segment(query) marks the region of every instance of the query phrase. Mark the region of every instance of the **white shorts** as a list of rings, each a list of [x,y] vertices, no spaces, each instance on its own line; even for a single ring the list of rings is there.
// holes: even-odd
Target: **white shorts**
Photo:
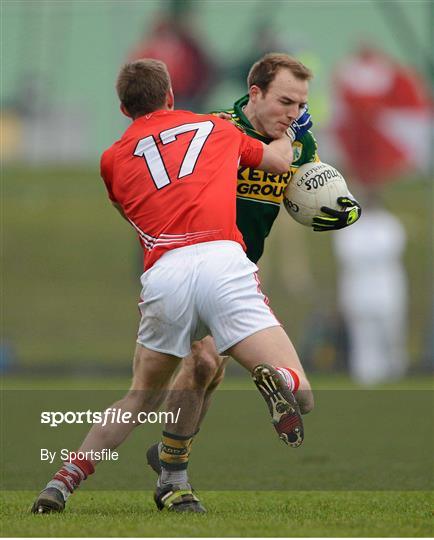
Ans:
[[[173,355],[181,358],[187,356],[191,350],[191,343],[211,334],[215,341],[218,352],[221,353],[242,340],[260,330],[280,324],[269,308],[267,299],[261,292],[256,274],[257,266],[249,260],[238,243],[231,241],[213,241],[184,247],[172,250],[164,254],[151,268],[142,274],[141,279],[142,288],[139,306],[141,314],[137,342],[149,349]]]

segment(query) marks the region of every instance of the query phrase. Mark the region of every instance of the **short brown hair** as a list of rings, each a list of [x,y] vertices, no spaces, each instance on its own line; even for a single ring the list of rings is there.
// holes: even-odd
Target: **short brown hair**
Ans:
[[[250,70],[247,78],[248,88],[254,85],[258,86],[263,92],[266,92],[270,84],[274,79],[277,73],[281,69],[288,69],[297,79],[306,80],[312,79],[313,75],[312,71],[299,61],[296,59],[286,54],[280,53],[269,53],[264,56],[255,63]]]
[[[118,75],[116,83],[116,88],[119,99],[130,115],[134,118],[162,108],[164,106],[167,94],[171,86],[170,77],[166,66],[163,62],[153,59],[140,59],[123,65]]]

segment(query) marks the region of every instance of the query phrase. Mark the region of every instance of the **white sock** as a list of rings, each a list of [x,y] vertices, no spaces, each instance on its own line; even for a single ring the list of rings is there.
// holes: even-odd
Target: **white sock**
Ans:
[[[187,469],[180,470],[176,471],[168,470],[163,467],[158,479],[157,486],[161,487],[168,484],[188,484],[188,480]]]
[[[61,492],[65,501],[79,486],[82,480],[86,479],[86,474],[78,466],[73,463],[64,463],[63,467],[56,473],[52,480],[47,483],[46,488],[56,488]]]

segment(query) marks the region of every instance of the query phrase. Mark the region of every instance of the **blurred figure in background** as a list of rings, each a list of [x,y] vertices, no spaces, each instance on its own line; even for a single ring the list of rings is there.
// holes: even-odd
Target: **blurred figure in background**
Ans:
[[[132,61],[142,58],[154,58],[163,61],[167,66],[171,77],[174,93],[176,97],[176,108],[205,112],[208,95],[216,75],[216,68],[211,56],[207,54],[205,46],[197,36],[192,24],[193,16],[189,2],[178,1],[169,3],[168,12],[160,15],[152,24],[150,33],[146,32],[139,43],[133,48],[128,57],[128,61]]]
[[[241,89],[245,89],[245,74],[249,72],[252,66],[258,59],[266,54],[279,51],[290,54],[291,48],[287,38],[287,34],[279,34],[272,23],[269,19],[269,15],[266,16],[260,15],[252,25],[252,31],[249,37],[251,42],[246,52],[232,64],[229,61],[224,67],[224,73],[226,78],[231,79],[239,83]]]
[[[378,199],[372,194],[364,207],[364,215],[357,225],[336,233],[333,238],[340,273],[338,277],[338,301],[348,329],[350,351],[349,364],[351,376],[361,384],[376,384],[400,378],[405,374],[408,364],[406,344],[407,314],[407,280],[402,258],[406,243],[405,231],[398,218],[382,207]]]
[[[352,54],[339,65],[333,78],[335,85],[333,96],[336,107],[333,129],[342,151],[346,170],[350,172],[354,179],[365,184],[375,184],[394,179],[406,172],[416,170],[428,170],[430,153],[430,135],[432,116],[432,103],[427,85],[421,76],[411,69],[400,64],[382,51],[366,44],[362,44],[357,52]]]

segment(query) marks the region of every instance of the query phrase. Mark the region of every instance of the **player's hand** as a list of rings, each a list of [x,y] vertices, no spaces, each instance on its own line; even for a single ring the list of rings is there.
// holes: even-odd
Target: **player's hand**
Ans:
[[[360,218],[362,210],[360,204],[354,199],[347,197],[339,197],[337,200],[338,204],[344,208],[342,211],[332,209],[328,207],[321,207],[321,212],[327,214],[327,216],[315,216],[312,221],[313,231],[323,231],[338,230],[346,227],[356,222]]]
[[[232,120],[232,118],[231,114],[224,112],[219,112],[214,114],[221,119],[228,120]]]
[[[290,138],[291,142],[298,140],[303,137],[307,131],[313,126],[311,116],[308,110],[308,106],[306,105],[299,116],[288,128],[286,132],[287,136]]]
[[[244,133],[246,132],[242,125],[238,124],[234,119],[234,117],[230,114],[223,111],[222,112],[214,113],[218,118],[223,119],[229,121],[236,127],[241,131]]]

